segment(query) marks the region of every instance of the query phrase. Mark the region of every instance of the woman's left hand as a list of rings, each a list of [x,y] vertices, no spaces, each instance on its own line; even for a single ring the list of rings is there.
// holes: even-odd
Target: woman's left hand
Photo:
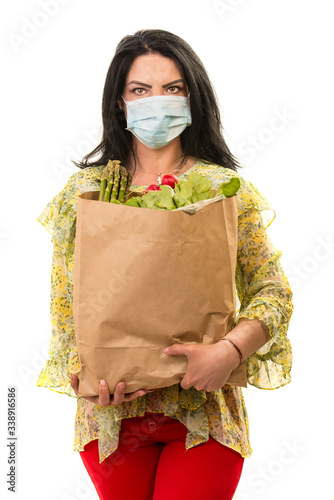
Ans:
[[[228,379],[232,371],[239,365],[240,361],[239,356],[235,348],[228,342],[223,342],[219,341],[218,343],[209,345],[205,344],[175,344],[163,350],[166,355],[185,355],[188,359],[188,363],[187,370],[180,384],[183,389],[187,389],[192,386],[198,390],[205,390],[209,392],[222,388]]]

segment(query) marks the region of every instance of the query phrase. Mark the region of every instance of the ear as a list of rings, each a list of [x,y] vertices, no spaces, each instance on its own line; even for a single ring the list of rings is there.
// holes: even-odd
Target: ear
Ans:
[[[124,111],[124,103],[122,99],[120,98],[118,98],[118,105],[121,110]]]

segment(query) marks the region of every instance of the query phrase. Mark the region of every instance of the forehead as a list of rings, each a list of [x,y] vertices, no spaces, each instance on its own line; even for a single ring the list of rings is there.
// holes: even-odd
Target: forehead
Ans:
[[[182,78],[182,74],[177,64],[173,59],[157,54],[147,54],[138,57],[134,60],[132,66],[131,66],[126,79],[126,84],[132,80],[138,80],[144,83],[165,83],[172,80]]]

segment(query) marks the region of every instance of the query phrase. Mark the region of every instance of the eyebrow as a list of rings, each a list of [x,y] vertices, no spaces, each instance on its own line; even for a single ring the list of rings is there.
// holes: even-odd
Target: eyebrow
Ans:
[[[185,83],[183,79],[179,79],[168,83],[168,84],[163,85],[162,87],[165,88],[172,85],[180,82]]]
[[[143,87],[152,88],[152,86],[138,81],[132,81],[128,83],[127,86],[131,84],[137,84],[143,86]]]
[[[127,86],[131,84],[135,84],[143,86],[143,87],[152,88],[152,86],[144,83],[142,82],[136,81],[132,81],[128,83]],[[179,79],[168,83],[162,86],[162,88],[165,88],[180,82],[185,83],[183,79]]]

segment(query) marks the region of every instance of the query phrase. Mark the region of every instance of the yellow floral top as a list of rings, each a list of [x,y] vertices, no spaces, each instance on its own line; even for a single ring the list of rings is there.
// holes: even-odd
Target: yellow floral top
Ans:
[[[52,235],[53,251],[51,278],[51,332],[48,358],[37,380],[37,385],[77,398],[73,451],[81,451],[88,442],[98,438],[100,463],[116,450],[121,422],[123,418],[142,416],[147,412],[161,413],[179,420],[187,427],[186,449],[207,441],[210,435],[221,443],[237,451],[245,458],[251,456],[252,450],[249,439],[249,423],[241,387],[226,385],[214,392],[198,391],[193,388],[185,390],[178,384],[151,392],[132,401],[113,406],[101,407],[76,396],[70,385],[70,373],[80,372],[80,365],[76,347],[72,311],[72,290],[77,198],[81,193],[99,189],[99,181],[104,165],[80,170],[71,176],[62,191],[49,202],[38,219]],[[276,216],[268,202],[255,186],[234,171],[198,160],[191,169],[178,177],[183,178],[193,171],[204,175],[213,182],[213,189],[234,176],[240,177],[241,186],[238,192],[238,251],[236,275],[236,290],[240,303],[240,309],[235,324],[243,317],[251,319],[256,317],[268,326],[271,338],[264,346],[246,360],[248,383],[261,389],[275,389],[291,382],[292,348],[286,333],[292,312],[292,292],[280,263],[281,252],[275,249],[267,236],[266,228]],[[132,190],[141,192],[146,186],[133,186]]]

